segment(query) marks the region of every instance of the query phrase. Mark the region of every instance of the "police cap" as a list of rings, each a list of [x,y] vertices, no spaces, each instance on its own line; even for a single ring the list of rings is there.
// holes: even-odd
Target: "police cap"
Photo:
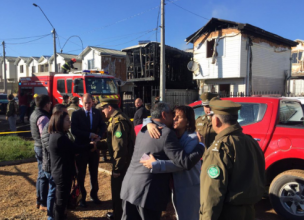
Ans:
[[[215,93],[205,92],[200,96],[200,97],[202,101],[202,105],[204,106],[205,105],[209,105],[210,100],[213,98],[218,96],[219,95]]]
[[[101,99],[100,102],[96,107],[97,108],[101,108],[105,106],[105,105],[109,105],[114,104],[118,105],[119,101],[118,99],[110,98],[104,98],[106,99]]]
[[[71,102],[73,103],[77,103],[79,101],[79,97],[71,97]]]
[[[237,115],[239,110],[241,109],[241,104],[236,103],[229,100],[225,100],[215,99],[210,101],[209,105],[211,108],[211,112],[212,110],[213,114],[226,115]]]

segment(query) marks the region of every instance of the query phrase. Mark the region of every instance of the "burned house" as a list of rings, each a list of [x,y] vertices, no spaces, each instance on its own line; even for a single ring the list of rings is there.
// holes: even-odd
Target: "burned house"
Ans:
[[[155,97],[159,97],[160,73],[160,43],[156,42],[145,42],[134,46],[123,49],[122,51],[126,53],[127,82],[133,84],[132,91],[130,91],[133,99],[142,98],[145,103],[153,103]],[[165,69],[166,73],[166,102],[172,103],[173,105],[190,103],[197,98],[194,91],[194,97],[191,92],[196,88],[196,83],[192,78],[192,73],[187,68],[187,64],[192,57],[192,54],[169,46],[165,46],[165,61],[166,65]]]
[[[260,94],[279,94],[283,95],[286,91],[286,82],[291,71],[291,47],[296,46],[296,42],[282,37],[252,25],[244,23],[240,23],[216,18],[211,18],[207,24],[185,39],[187,43],[193,43],[193,59],[194,63],[193,67],[194,79],[199,81],[200,93],[207,91],[217,92],[222,96],[233,96],[241,94],[247,95]]]

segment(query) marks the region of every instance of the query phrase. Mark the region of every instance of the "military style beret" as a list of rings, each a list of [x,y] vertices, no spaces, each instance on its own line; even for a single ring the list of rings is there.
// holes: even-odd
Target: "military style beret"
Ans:
[[[241,104],[236,103],[229,100],[223,100],[215,99],[210,101],[209,105],[211,108],[211,112],[212,110],[213,114],[226,115],[236,115],[238,114],[238,110],[240,110],[242,106],[241,105]]]
[[[219,95],[215,93],[205,92],[200,96],[200,97],[202,101],[202,105],[204,106],[205,105],[209,105],[210,100],[213,98],[218,96]]]
[[[71,97],[71,102],[76,103],[79,101],[79,97]]]
[[[106,105],[117,104],[119,103],[119,100],[118,99],[110,98],[104,98],[106,99],[101,99],[100,102],[96,107],[97,108],[101,108]]]

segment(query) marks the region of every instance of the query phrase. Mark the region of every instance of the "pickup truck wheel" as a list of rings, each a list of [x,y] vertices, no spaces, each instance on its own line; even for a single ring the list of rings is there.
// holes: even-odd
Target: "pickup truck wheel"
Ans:
[[[282,173],[277,176],[272,182],[269,189],[269,195],[271,203],[276,212],[284,217],[288,219],[299,220],[304,220],[304,170],[290,170]]]

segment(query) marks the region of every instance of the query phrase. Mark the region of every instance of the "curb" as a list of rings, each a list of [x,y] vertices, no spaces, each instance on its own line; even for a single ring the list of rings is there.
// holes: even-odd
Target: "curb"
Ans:
[[[37,159],[35,158],[29,158],[27,159],[18,160],[10,161],[6,161],[0,162],[0,166],[4,166],[15,165],[23,164],[24,163],[37,162]]]
[[[105,169],[99,167],[98,170],[100,172],[107,173],[105,174],[112,175],[112,172]]]

